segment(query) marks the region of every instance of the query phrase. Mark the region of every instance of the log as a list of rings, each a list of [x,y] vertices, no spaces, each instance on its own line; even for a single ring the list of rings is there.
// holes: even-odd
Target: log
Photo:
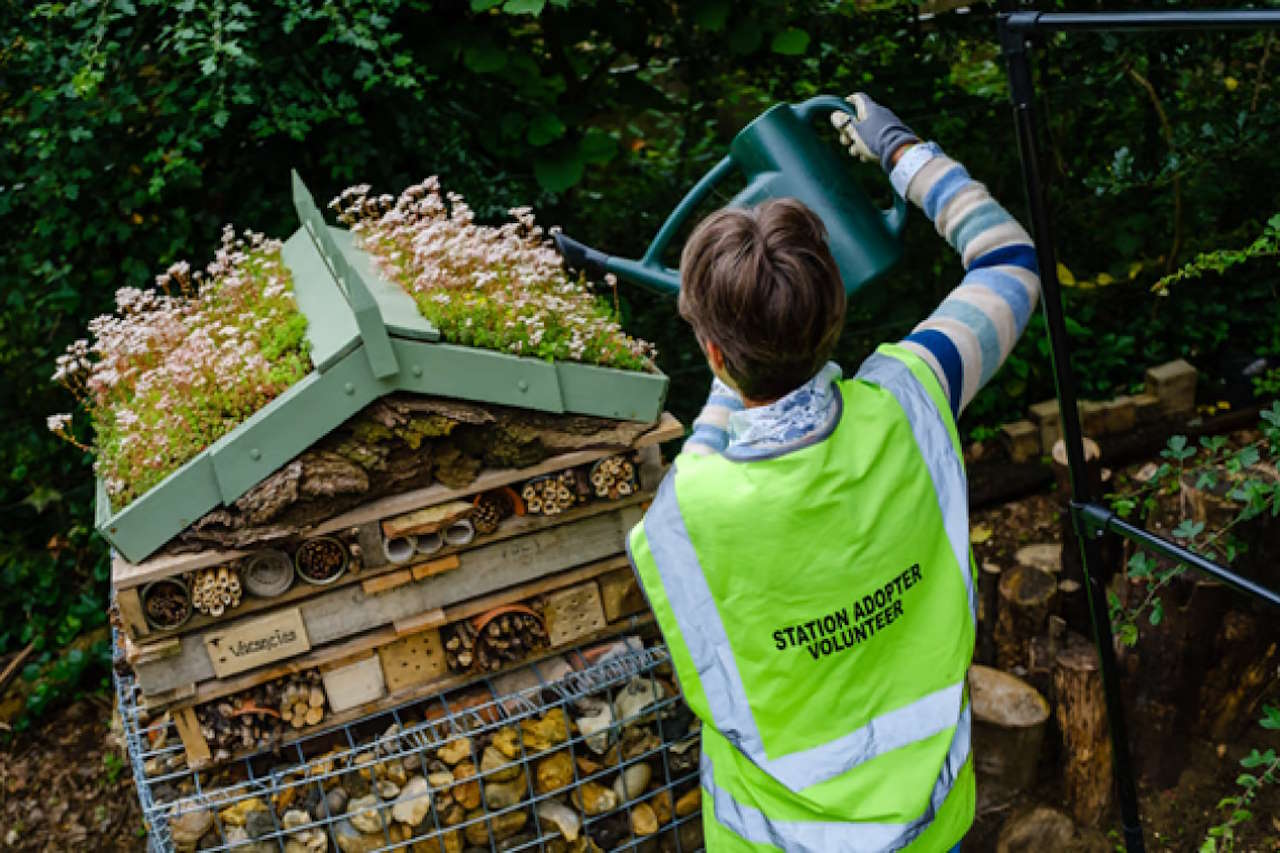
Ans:
[[[1063,785],[1066,803],[1076,821],[1087,826],[1097,826],[1109,810],[1112,796],[1112,755],[1102,683],[1095,650],[1082,637],[1074,636],[1055,659],[1053,678],[1056,717],[1063,740]]]
[[[1019,667],[1025,672],[1028,660],[1028,647],[1031,639],[1044,631],[1057,589],[1057,583],[1052,575],[1027,566],[1016,566],[1001,575],[998,587],[999,604],[994,636],[997,666],[1001,669],[1012,670]]]
[[[1098,830],[1076,826],[1069,817],[1056,809],[1045,806],[1035,806],[1029,809],[1014,813],[1002,827],[994,849],[999,853],[1041,853],[1045,851],[1069,851],[1073,853],[1111,853],[1116,847]]]
[[[980,662],[989,663],[994,662],[995,654],[994,631],[998,610],[998,590],[1002,567],[992,561],[983,561],[978,574],[979,598],[978,626],[975,659]]]
[[[1049,712],[1049,705],[1041,694],[1025,682],[1009,674],[981,665],[970,667],[968,678],[973,714],[973,752],[977,777],[977,808],[979,813],[1007,804],[1028,788],[1033,780]]]
[[[1215,662],[1205,677],[1199,696],[1199,714],[1195,731],[1219,742],[1235,740],[1254,721],[1256,705],[1276,682],[1280,652],[1274,620],[1265,621],[1255,614],[1232,610],[1225,615],[1215,640],[1212,658]]]

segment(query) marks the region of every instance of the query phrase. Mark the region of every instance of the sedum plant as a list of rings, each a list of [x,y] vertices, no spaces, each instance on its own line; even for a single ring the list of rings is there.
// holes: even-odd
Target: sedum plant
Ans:
[[[330,203],[389,279],[400,284],[415,300],[421,312],[449,342],[545,359],[574,361],[632,370],[650,369],[655,352],[650,344],[626,334],[619,323],[617,307],[591,294],[583,279],[566,275],[559,253],[549,245],[528,207],[511,210],[514,221],[495,227],[477,224],[463,197],[455,193],[443,194],[435,176],[405,189],[398,197],[370,195],[369,185],[351,186]]]
[[[95,472],[103,481],[115,509],[123,507],[226,434],[310,372],[305,321],[293,298],[290,272],[281,257],[281,242],[250,231],[239,237],[228,225],[214,259],[204,271],[192,271],[186,262],[176,263],[156,279],[156,289],[122,288],[116,292],[117,311],[89,322],[90,339],[76,340],[58,360],[54,379],[70,389],[86,412],[93,429],[92,448],[79,442],[72,433],[70,413],[49,416],[49,430],[95,454]]]

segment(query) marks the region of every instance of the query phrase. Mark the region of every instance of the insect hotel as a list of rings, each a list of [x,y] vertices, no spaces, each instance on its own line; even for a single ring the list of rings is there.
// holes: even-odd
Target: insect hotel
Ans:
[[[447,207],[430,181],[395,199],[345,195],[338,207],[350,229],[328,226],[296,174],[292,196],[302,226],[283,244],[226,242],[215,274],[234,282],[236,265],[268,270],[272,251],[306,327],[301,377],[145,489],[132,488],[100,462],[96,522],[114,550],[112,579],[119,705],[152,850],[365,851],[700,849],[698,725],[686,708],[625,555],[626,533],[640,520],[663,472],[657,445],[682,435],[682,427],[662,410],[668,380],[648,364],[635,369],[500,350],[473,336],[445,300],[427,304],[395,274],[394,234],[369,223],[475,229],[460,198]],[[549,251],[524,229],[489,229],[513,251]],[[145,311],[168,311],[181,304],[156,296]],[[85,384],[104,399],[103,382]]]

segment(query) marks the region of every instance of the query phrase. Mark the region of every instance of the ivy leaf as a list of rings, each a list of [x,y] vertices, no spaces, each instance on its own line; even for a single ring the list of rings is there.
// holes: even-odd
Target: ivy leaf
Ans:
[[[1123,644],[1128,647],[1135,646],[1139,637],[1139,633],[1136,625],[1132,623],[1124,623],[1119,626],[1117,635]]]
[[[615,157],[617,152],[617,140],[609,133],[599,128],[591,128],[584,135],[579,144],[579,153],[585,163],[596,165],[607,163]]]
[[[1161,622],[1163,618],[1163,604],[1161,599],[1157,598],[1153,600],[1151,613],[1149,615],[1149,621],[1152,626],[1158,626]]]
[[[791,27],[776,34],[771,43],[771,50],[775,53],[786,55],[801,55],[805,53],[811,39],[807,32],[799,28]]]
[[[503,5],[503,11],[512,15],[525,14],[535,16],[540,15],[545,5],[545,0],[507,0]]]
[[[1263,707],[1264,715],[1260,721],[1260,725],[1264,728],[1272,730],[1280,729],[1280,707],[1269,705]]]
[[[1260,454],[1257,448],[1253,445],[1249,445],[1238,451],[1234,458],[1241,468],[1248,468],[1257,464],[1260,460]]]
[[[718,32],[723,29],[730,11],[730,3],[725,0],[706,0],[698,4],[693,13],[693,20],[696,26],[709,32]]]
[[[577,151],[539,157],[534,163],[534,174],[539,184],[545,189],[551,192],[563,192],[579,182],[584,174],[584,163]]]
[[[1148,555],[1144,552],[1138,551],[1133,554],[1128,563],[1128,574],[1130,578],[1140,578],[1150,576],[1155,565],[1155,561]]]
[[[506,51],[488,42],[470,46],[465,49],[463,57],[464,64],[469,70],[483,74],[497,72],[507,65],[507,55]]]
[[[531,146],[540,147],[549,144],[564,135],[566,128],[562,121],[553,112],[545,112],[537,115],[530,121],[526,135],[526,139]]]
[[[43,513],[47,507],[62,500],[62,493],[55,489],[44,485],[39,485],[23,499],[22,503],[31,507],[39,514]]]
[[[1241,759],[1239,763],[1243,767],[1247,769],[1253,769],[1269,763],[1258,750],[1255,748],[1251,750],[1250,754]]]
[[[1174,537],[1180,539],[1191,539],[1198,535],[1205,529],[1205,522],[1194,522],[1189,519],[1185,519],[1171,532]]]

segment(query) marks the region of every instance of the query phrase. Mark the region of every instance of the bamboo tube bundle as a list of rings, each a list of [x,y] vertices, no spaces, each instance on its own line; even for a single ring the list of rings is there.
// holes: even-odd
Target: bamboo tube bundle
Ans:
[[[239,605],[243,594],[243,588],[238,569],[231,564],[198,570],[194,574],[191,583],[193,606],[200,612],[215,618],[221,616],[226,610],[233,609]]]
[[[296,729],[322,722],[325,714],[326,698],[321,682],[319,670],[310,670],[281,680],[283,684],[278,701],[281,719]]]
[[[520,493],[529,514],[552,516],[557,515],[571,508],[581,501],[581,486],[577,472],[573,468],[551,475],[547,475],[529,480],[523,486]]]
[[[638,487],[636,480],[636,469],[634,463],[624,455],[616,455],[600,460],[592,466],[589,477],[593,494],[598,498],[617,500],[635,493]]]

